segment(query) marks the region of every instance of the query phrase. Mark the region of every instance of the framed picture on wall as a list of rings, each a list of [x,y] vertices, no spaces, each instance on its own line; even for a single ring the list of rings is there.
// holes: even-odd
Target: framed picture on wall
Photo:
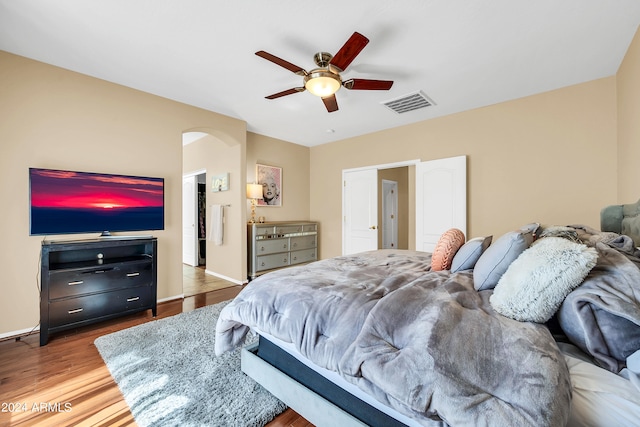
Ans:
[[[256,166],[256,171],[257,183],[263,186],[263,198],[258,200],[258,206],[282,206],[282,168],[258,164]]]

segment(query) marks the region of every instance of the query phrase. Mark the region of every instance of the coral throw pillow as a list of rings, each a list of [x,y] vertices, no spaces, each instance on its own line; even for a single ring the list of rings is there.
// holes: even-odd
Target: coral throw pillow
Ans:
[[[465,242],[465,238],[464,234],[460,229],[453,228],[446,231],[440,238],[433,252],[432,257],[431,270],[433,271],[450,270],[452,262],[455,255],[460,248]]]

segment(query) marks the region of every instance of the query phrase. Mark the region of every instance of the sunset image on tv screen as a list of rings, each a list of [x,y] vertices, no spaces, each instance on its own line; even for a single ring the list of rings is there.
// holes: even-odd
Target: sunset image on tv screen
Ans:
[[[148,230],[164,229],[164,179],[156,178],[31,168],[30,175],[31,234],[55,234],[93,232]]]

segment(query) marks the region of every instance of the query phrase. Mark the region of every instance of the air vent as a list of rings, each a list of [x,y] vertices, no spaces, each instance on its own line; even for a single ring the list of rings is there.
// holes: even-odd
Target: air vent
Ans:
[[[391,100],[381,103],[396,113],[400,114],[435,105],[435,103],[419,90],[418,92],[407,95]]]

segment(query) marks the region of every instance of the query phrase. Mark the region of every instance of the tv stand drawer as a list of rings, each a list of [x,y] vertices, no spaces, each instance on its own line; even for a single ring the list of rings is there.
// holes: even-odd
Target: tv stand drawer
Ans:
[[[50,272],[49,299],[52,300],[62,298],[112,290],[122,287],[126,287],[151,285],[152,279],[152,260],[133,263],[127,263],[91,268],[74,270],[54,271]]]
[[[51,303],[49,307],[49,327],[54,328],[66,325],[74,325],[85,321],[108,316],[117,313],[122,313],[142,307],[148,307],[152,302],[152,298],[155,298],[151,287],[137,287],[139,288],[125,289],[116,291],[59,300]]]

